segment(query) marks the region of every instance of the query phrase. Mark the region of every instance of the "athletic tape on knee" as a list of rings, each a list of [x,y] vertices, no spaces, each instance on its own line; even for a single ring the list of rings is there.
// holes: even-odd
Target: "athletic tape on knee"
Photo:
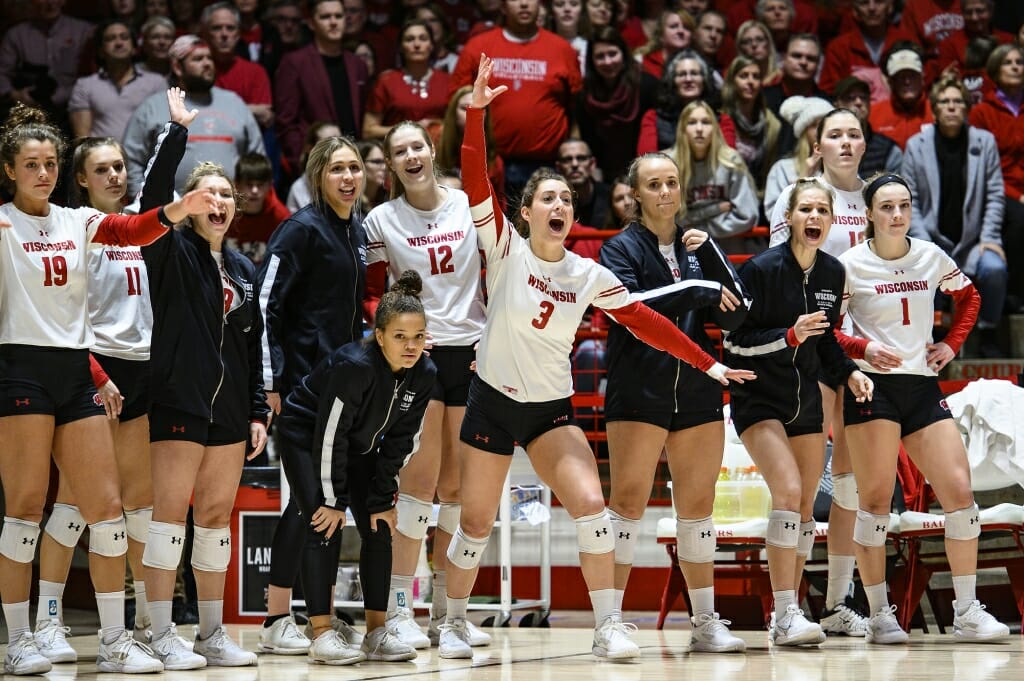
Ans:
[[[438,529],[453,536],[458,527],[461,513],[461,504],[453,503],[441,502],[438,515],[437,526]]]
[[[981,534],[981,526],[978,505],[974,504],[969,507],[945,514],[945,537],[956,540],[974,540]]]
[[[624,517],[609,508],[607,512],[609,517],[614,539],[614,563],[625,565],[633,565],[636,547],[639,536],[639,529],[640,521]]]
[[[149,526],[152,518],[152,507],[146,507],[129,511],[125,511],[125,517],[128,535],[130,539],[139,543],[147,542]]]
[[[838,475],[833,477],[833,500],[837,505],[845,510],[852,511],[857,511],[859,507],[859,500],[855,477],[852,473]]]
[[[169,523],[150,521],[145,550],[143,556],[143,565],[151,568],[176,571],[182,555],[186,531],[185,526]]]
[[[578,551],[582,553],[598,555],[614,551],[615,547],[615,540],[612,534],[611,520],[607,510],[603,510],[599,513],[576,518],[574,522],[576,527]]]
[[[813,519],[806,522],[801,522],[800,527],[800,533],[797,546],[797,554],[805,558],[810,556],[815,540],[815,534],[816,524]]]
[[[800,514],[794,511],[772,510],[769,514],[769,519],[766,536],[766,544],[780,548],[797,548],[800,534]]]
[[[426,535],[433,510],[432,503],[418,499],[410,495],[399,494],[396,506],[397,521],[396,528],[399,533],[413,540],[422,541]]]
[[[447,556],[448,562],[462,569],[471,570],[479,564],[489,540],[489,536],[479,539],[471,538],[465,535],[462,528],[458,526],[448,547]]]
[[[53,510],[45,526],[45,532],[61,545],[70,548],[75,547],[86,526],[86,522],[75,505],[55,503]]]
[[[0,530],[0,554],[17,563],[31,563],[35,555],[37,541],[40,530],[38,523],[11,517],[4,516],[2,532]]]
[[[195,528],[192,549],[191,565],[196,569],[212,572],[225,572],[230,562],[231,554],[231,534],[229,528],[205,528],[197,525]]]
[[[116,518],[95,523],[89,525],[90,532],[89,547],[89,552],[108,557],[116,557],[125,555],[128,547],[127,540],[127,530],[124,516],[120,515]]]
[[[854,526],[853,538],[856,543],[867,547],[878,547],[885,545],[889,520],[889,515],[875,515],[863,510],[858,510]]]
[[[679,560],[690,563],[713,563],[716,546],[716,535],[712,516],[701,519],[687,519],[677,518],[676,524],[677,554]]]

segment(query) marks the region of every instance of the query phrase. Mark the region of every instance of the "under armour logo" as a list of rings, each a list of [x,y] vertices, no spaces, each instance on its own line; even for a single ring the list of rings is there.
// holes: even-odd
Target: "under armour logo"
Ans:
[[[171,543],[174,544],[182,544],[183,542],[183,538],[181,537],[171,537]]]
[[[805,530],[802,532],[803,536],[812,536],[814,535],[814,531],[813,529],[811,530]]]
[[[185,431],[185,427],[184,425],[180,426],[176,426],[172,425],[171,428],[171,432],[174,433],[184,433]]]
[[[40,237],[48,238],[50,236],[49,235],[48,231],[40,229],[39,231],[38,229],[38,233]]]
[[[875,531],[880,533],[886,531],[887,527],[883,525],[876,525],[875,527]]]
[[[465,557],[473,557],[477,556],[475,551],[470,551],[467,549],[468,550],[464,550],[463,555]]]
[[[595,531],[595,537],[600,537],[603,535],[607,535],[608,533],[608,529],[606,528],[602,528],[602,529]]]
[[[894,275],[899,276],[901,276],[905,274],[905,270],[901,269],[897,270],[894,270]]]
[[[423,524],[427,524],[429,522],[429,518],[426,516],[422,515],[418,516],[418,522]]]
[[[968,522],[972,525],[977,523],[980,522],[980,518],[977,516],[973,516]]]
[[[712,532],[710,531],[701,531],[700,534],[700,538],[708,538],[712,537]]]
[[[35,541],[35,539],[26,537],[22,539],[22,544],[25,545],[34,545]]]
[[[230,545],[230,538],[223,538],[219,540],[219,545],[221,546],[225,546]]]
[[[475,434],[474,436],[474,440],[477,441],[481,441],[485,443],[489,443],[489,436],[485,436],[480,434]]]
[[[15,399],[15,406],[28,406],[30,405],[30,401],[29,397],[24,399]]]
[[[433,229],[437,229],[439,227],[439,223],[428,223],[430,222],[426,223],[426,228],[429,230]]]
[[[619,532],[618,537],[618,538],[623,539],[629,539],[631,535],[629,532]]]
[[[797,529],[797,527],[796,523],[790,522],[785,522],[784,525],[784,529],[788,530],[791,529]]]
[[[126,537],[125,532],[115,532],[112,538],[116,541],[124,540]]]
[[[852,210],[856,210],[859,208],[854,204],[848,203],[848,210],[854,211]]]
[[[67,529],[73,530],[73,531],[77,532],[81,531],[82,527],[81,524],[77,524],[73,522],[69,522]]]

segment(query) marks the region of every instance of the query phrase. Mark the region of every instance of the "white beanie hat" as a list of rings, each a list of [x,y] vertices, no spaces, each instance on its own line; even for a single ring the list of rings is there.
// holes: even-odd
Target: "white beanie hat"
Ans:
[[[810,125],[814,124],[835,108],[833,104],[824,99],[817,97],[792,96],[786,99],[780,107],[780,115],[793,127],[796,138],[800,139]]]

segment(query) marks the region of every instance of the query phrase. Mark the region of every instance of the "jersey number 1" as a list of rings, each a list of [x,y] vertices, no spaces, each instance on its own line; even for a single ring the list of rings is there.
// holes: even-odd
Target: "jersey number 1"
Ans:
[[[533,327],[540,329],[544,329],[548,323],[555,308],[554,304],[549,301],[544,301],[540,303],[541,311],[539,316],[531,321]]]
[[[127,281],[128,295],[133,296],[141,295],[141,273],[139,267],[126,267],[125,269]]]
[[[44,268],[44,286],[63,286],[67,284],[68,276],[68,270],[66,260],[63,256],[57,255],[52,257],[43,257],[42,260]]]
[[[906,326],[911,324],[909,310],[909,303],[908,298],[904,297],[905,298],[901,298],[902,310],[903,314],[902,325]]]
[[[436,248],[428,248],[431,265],[431,274],[433,275],[450,273],[454,272],[454,267],[451,262],[453,254],[450,246],[446,245],[441,245]]]

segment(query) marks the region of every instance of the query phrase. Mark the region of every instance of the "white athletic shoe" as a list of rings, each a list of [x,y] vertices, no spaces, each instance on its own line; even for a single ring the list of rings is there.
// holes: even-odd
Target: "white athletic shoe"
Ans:
[[[104,643],[100,633],[100,640],[96,661],[98,672],[104,672],[130,674],[156,673],[164,671],[164,665],[155,655],[153,650],[147,646],[135,640],[130,632],[124,629],[117,639],[110,643]]]
[[[52,663],[42,655],[31,632],[26,632],[13,641],[9,642],[4,661],[4,673],[15,675],[33,675],[44,674],[52,670]]]
[[[746,646],[743,640],[733,635],[728,628],[730,621],[720,619],[718,612],[710,614],[702,613],[693,618],[689,651],[694,652],[711,652],[715,653],[728,652],[744,652]]]
[[[308,649],[308,659],[310,663],[337,666],[355,664],[366,660],[366,655],[360,650],[351,646],[333,628],[325,631],[311,642]]]
[[[176,626],[172,625],[165,634],[154,639],[151,645],[154,655],[163,662],[165,670],[172,671],[198,669],[208,666],[206,658],[193,652],[193,645],[177,634]]]
[[[789,605],[782,617],[777,619],[773,613],[769,634],[769,638],[775,645],[782,646],[815,645],[824,642],[826,636],[819,625],[806,619],[801,609],[796,605]]]
[[[133,628],[132,633],[134,639],[139,642],[148,645],[152,642],[153,635],[151,630],[148,626],[141,628]]]
[[[390,662],[411,660],[417,657],[416,650],[411,646],[403,642],[390,632],[386,626],[381,626],[368,633],[364,638],[361,645],[361,649],[368,661],[383,661]]]
[[[446,659],[471,659],[473,655],[465,618],[454,618],[439,626],[439,657]]]
[[[1009,630],[1007,626],[1001,623],[986,611],[986,607],[977,600],[973,600],[964,614],[955,614],[953,621],[954,633],[954,640],[962,642],[998,642],[1009,636]],[[954,612],[958,612],[956,601],[953,602]]]
[[[215,630],[207,639],[196,638],[193,648],[194,653],[205,657],[208,665],[229,667],[248,666],[257,664],[257,655],[253,652],[244,650],[230,638],[223,624]]]
[[[46,620],[37,624],[34,636],[36,645],[40,653],[52,663],[76,663],[78,658],[77,653],[66,640],[71,629],[54,620]]]
[[[482,630],[468,620],[466,620],[466,627],[469,638],[469,642],[472,647],[479,647],[488,646],[492,643],[492,639],[491,635]],[[428,629],[428,635],[431,645],[435,647],[439,645],[440,635],[440,626],[445,622],[445,616],[435,618],[431,618]]]
[[[629,637],[630,633],[636,631],[637,627],[631,623],[624,623],[614,617],[607,617],[595,630],[592,648],[592,652],[595,656],[615,660],[626,660],[640,656],[640,651],[636,644]]]
[[[364,635],[346,622],[337,617],[332,615],[331,622],[332,628],[346,641],[348,645],[358,648],[362,643],[364,639]]]
[[[823,612],[819,622],[822,629],[827,634],[835,634],[856,637],[862,637],[866,635],[869,620],[851,607],[851,602],[847,600],[836,605],[834,609],[829,609]]]
[[[385,626],[398,640],[415,649],[422,649],[430,647],[431,642],[429,637],[423,633],[413,616],[413,611],[407,608],[400,607],[386,619]]]
[[[909,635],[901,627],[895,615],[898,606],[891,605],[881,608],[873,614],[868,622],[866,632],[866,642],[877,644],[899,644],[906,643],[909,639]]]
[[[300,631],[293,617],[289,615],[276,620],[270,627],[261,627],[259,637],[258,649],[263,652],[281,655],[300,655],[308,652],[311,642],[309,638]]]

